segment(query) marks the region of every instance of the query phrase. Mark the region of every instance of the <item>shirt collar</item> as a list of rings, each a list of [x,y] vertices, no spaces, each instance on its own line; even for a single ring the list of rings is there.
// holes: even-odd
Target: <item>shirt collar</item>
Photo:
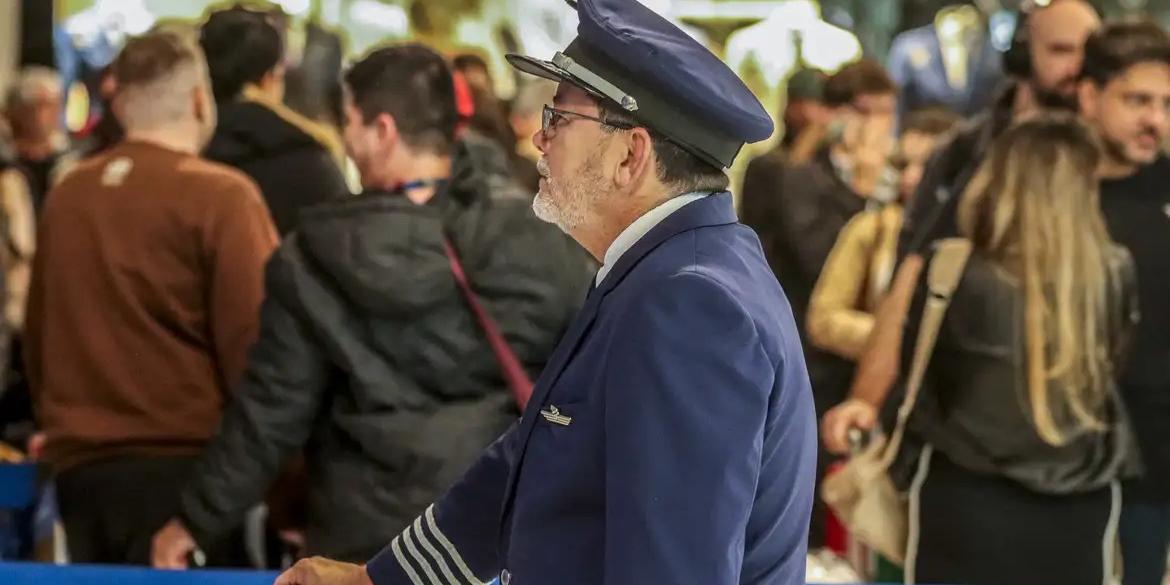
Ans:
[[[708,192],[697,192],[673,197],[647,212],[632,223],[620,233],[610,246],[604,256],[603,264],[596,275],[595,284],[599,286],[621,257],[635,244],[652,229],[672,214],[688,204],[710,195]]]

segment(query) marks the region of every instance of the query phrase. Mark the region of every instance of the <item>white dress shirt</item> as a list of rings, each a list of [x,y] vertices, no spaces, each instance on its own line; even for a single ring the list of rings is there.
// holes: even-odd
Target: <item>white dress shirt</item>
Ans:
[[[610,271],[618,261],[628,250],[657,225],[675,212],[688,204],[708,196],[709,192],[690,193],[671,198],[640,217],[623,230],[612,243],[604,255],[603,264],[596,275],[595,284],[599,286]]]

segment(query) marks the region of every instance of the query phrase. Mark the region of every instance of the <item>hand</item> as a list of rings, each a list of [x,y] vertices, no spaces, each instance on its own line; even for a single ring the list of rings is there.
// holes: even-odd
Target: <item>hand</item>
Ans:
[[[169,522],[155,534],[152,543],[152,567],[161,569],[183,570],[188,568],[187,556],[197,548],[195,540],[179,520],[175,519]]]
[[[856,142],[851,145],[851,153],[858,172],[864,172],[875,173],[884,170],[889,163],[889,157],[894,151],[894,126],[893,119],[886,116],[863,117],[856,135]]]
[[[289,529],[291,530],[282,530],[278,532],[278,536],[283,543],[291,547],[301,550],[306,549],[306,537],[303,531]]]
[[[309,559],[301,560],[277,579],[274,585],[373,585],[364,567],[330,560],[319,557],[314,557]]]
[[[37,432],[28,439],[26,449],[29,459],[35,460],[39,460],[43,453],[47,438],[44,432]]]
[[[868,430],[872,429],[876,423],[877,413],[876,408],[870,403],[857,399],[849,399],[831,409],[823,417],[821,426],[822,440],[827,450],[835,454],[846,454],[850,451],[849,434],[850,429],[857,428]]]
[[[863,189],[872,189],[871,183],[876,182],[887,167],[895,146],[892,116],[863,116],[854,114],[848,121],[844,136],[844,148],[853,162],[853,174]]]

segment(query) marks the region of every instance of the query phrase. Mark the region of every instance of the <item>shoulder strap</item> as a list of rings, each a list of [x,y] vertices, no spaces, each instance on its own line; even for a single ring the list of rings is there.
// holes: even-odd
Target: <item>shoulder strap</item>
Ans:
[[[954,292],[964,272],[971,250],[971,242],[962,238],[951,238],[939,241],[928,268],[928,295],[921,319],[909,373],[905,398],[898,412],[896,424],[883,456],[883,464],[888,467],[893,461],[901,445],[907,422],[915,406],[941,324]]]
[[[444,237],[444,250],[449,260],[451,271],[467,303],[474,313],[481,328],[486,336],[504,377],[521,411],[523,411],[533,392],[533,383],[514,352],[508,344],[496,323],[487,312],[472,289],[454,247],[449,239]]]

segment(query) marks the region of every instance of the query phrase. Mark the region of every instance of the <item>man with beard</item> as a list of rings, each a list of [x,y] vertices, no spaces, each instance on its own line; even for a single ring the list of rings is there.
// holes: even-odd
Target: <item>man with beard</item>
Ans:
[[[194,43],[176,33],[154,33],[129,41],[113,65],[117,86],[113,108],[126,129],[126,140],[77,166],[51,193],[44,208],[34,264],[26,331],[27,370],[38,420],[47,437],[44,456],[56,477],[57,494],[72,561],[82,563],[148,564],[151,536],[177,510],[182,481],[215,431],[232,388],[242,376],[249,346],[254,342],[263,288],[263,266],[277,243],[275,230],[257,187],[243,173],[198,157],[215,128],[215,108],[202,52]],[[243,556],[221,554],[209,542],[209,563],[243,564]]]
[[[1028,2],[1022,8],[1021,20],[1009,51],[1005,55],[1005,69],[1016,80],[987,113],[973,119],[934,154],[928,163],[905,218],[899,243],[899,256],[903,258],[894,277],[887,297],[875,313],[875,324],[866,350],[859,361],[849,398],[824,415],[820,430],[829,451],[843,453],[849,449],[847,435],[851,426],[870,428],[875,421],[869,417],[873,405],[881,405],[898,370],[900,336],[910,295],[914,289],[921,264],[921,253],[939,239],[957,235],[956,213],[960,195],[994,139],[1014,121],[1043,108],[1075,109],[1078,76],[1081,70],[1085,40],[1101,24],[1093,7],[1085,0],[1054,0],[1047,4]]]
[[[1170,132],[1170,37],[1153,22],[1109,25],[1087,42],[1080,94],[1081,115],[1099,132],[1106,160],[1100,170],[1102,208],[1111,236],[1130,251],[1136,265],[1141,322],[1131,343],[1128,363],[1119,365],[1121,390],[1130,411],[1145,472],[1142,478],[1125,483],[1120,531],[1125,585],[1162,585],[1170,541],[1170,423],[1170,370],[1165,366],[1170,359],[1170,248],[1170,162],[1160,149]]]
[[[792,313],[752,231],[737,222],[725,171],[745,143],[766,139],[774,130],[770,117],[739,78],[703,46],[641,4],[627,0],[579,0],[579,37],[549,62],[515,55],[508,58],[519,70],[561,82],[552,107],[545,107],[543,129],[532,138],[543,154],[541,188],[533,206],[540,217],[561,227],[603,263],[588,299],[543,372],[521,421],[496,442],[452,489],[364,567],[317,559],[300,562],[277,581],[283,585],[442,585],[500,579],[501,583],[577,585],[734,584],[803,585],[815,463],[815,423],[810,386]]]
[[[992,106],[991,110],[975,118],[935,155],[924,175],[913,203],[909,208],[900,243],[901,255],[921,251],[922,246],[956,233],[955,208],[965,185],[981,162],[989,145],[1011,122],[1042,108],[1074,110],[1076,106],[1077,79],[1081,69],[1085,38],[1101,24],[1094,8],[1085,0],[1054,0],[1044,3],[1027,0],[1021,9],[1020,20],[1011,46],[1004,57],[1004,69],[1015,80]]]

